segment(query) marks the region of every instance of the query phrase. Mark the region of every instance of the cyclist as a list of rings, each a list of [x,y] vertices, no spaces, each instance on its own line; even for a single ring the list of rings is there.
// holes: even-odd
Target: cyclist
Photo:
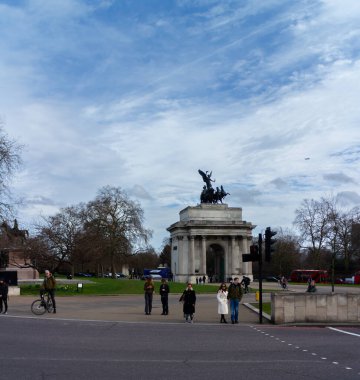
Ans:
[[[240,283],[243,287],[244,285],[244,291],[245,293],[249,293],[249,289],[250,281],[251,281],[249,277],[245,276],[243,276],[243,278],[241,282]]]
[[[44,303],[44,293],[48,293],[52,301],[53,307],[53,313],[56,313],[55,292],[56,285],[56,281],[55,279],[49,270],[45,270],[45,277],[42,285],[40,289],[40,296]]]

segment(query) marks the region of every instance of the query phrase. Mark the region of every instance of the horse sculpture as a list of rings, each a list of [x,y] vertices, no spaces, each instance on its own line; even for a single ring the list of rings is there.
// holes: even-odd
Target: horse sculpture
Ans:
[[[215,180],[211,179],[212,172],[209,173],[207,170],[204,174],[204,172],[199,169],[198,171],[206,185],[203,186],[203,189],[200,196],[200,202],[203,203],[209,203],[213,204],[222,203],[224,202],[222,202],[226,195],[231,195],[225,191],[222,185],[220,187],[216,187],[216,190],[213,189],[211,182],[215,182]]]

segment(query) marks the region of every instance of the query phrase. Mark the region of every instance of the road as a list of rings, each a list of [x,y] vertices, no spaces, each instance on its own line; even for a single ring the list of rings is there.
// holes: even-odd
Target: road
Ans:
[[[349,327],[336,329],[311,327],[283,327],[243,323],[238,325],[201,323],[190,324],[177,322],[171,323],[66,320],[51,318],[26,318],[18,316],[0,316],[1,334],[0,379],[29,379],[33,380],[62,379],[145,379],[149,380],[156,379],[249,379],[253,380],[276,379],[286,379],[299,380],[307,379],[346,380],[360,379],[360,328]]]

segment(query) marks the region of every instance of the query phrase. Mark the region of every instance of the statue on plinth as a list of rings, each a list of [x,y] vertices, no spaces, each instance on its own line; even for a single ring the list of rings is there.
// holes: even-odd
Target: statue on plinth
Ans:
[[[200,196],[200,202],[203,203],[209,203],[213,204],[222,203],[224,202],[222,202],[226,195],[231,195],[225,191],[222,185],[220,187],[216,187],[216,190],[213,189],[211,182],[216,182],[214,181],[216,180],[211,178],[212,174],[212,170],[210,173],[208,171],[204,172],[203,171],[199,169],[198,171],[206,185],[203,186],[203,189]]]

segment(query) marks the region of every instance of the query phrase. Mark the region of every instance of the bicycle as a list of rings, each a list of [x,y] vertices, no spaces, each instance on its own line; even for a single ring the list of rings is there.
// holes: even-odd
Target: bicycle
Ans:
[[[42,315],[46,313],[46,311],[50,314],[53,310],[53,304],[50,296],[49,293],[46,293],[46,300],[44,296],[44,298],[36,299],[31,305],[31,310],[33,314],[38,315]]]

